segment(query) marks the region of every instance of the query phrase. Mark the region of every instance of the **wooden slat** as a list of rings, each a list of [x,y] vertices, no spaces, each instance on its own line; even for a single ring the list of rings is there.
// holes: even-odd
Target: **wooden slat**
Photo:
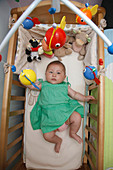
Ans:
[[[21,154],[22,149],[20,149],[9,159],[6,163],[6,167],[8,167],[17,157],[18,156]]]
[[[98,88],[98,86],[93,84],[94,85],[89,86],[88,89],[89,91],[94,89],[97,88]]]
[[[22,154],[24,151],[24,130],[25,126],[24,121],[25,123],[25,115],[24,113],[23,120],[23,127],[22,134],[23,138],[22,141],[23,139],[22,144]],[[24,110],[26,105],[26,100],[24,103]],[[23,153],[21,157],[22,159],[23,161]],[[26,88],[25,90],[25,97],[26,95]]]
[[[14,146],[15,145],[22,140],[22,136],[19,137],[15,140],[9,144],[7,146],[7,150],[8,150]]]
[[[1,125],[1,130],[2,128],[1,132],[0,145],[0,168],[4,170],[5,170],[6,155],[7,153],[6,154],[7,146],[8,130],[8,125],[9,119],[8,115],[10,111],[10,99],[11,95],[12,81],[13,73],[10,67],[9,66],[9,70],[7,74],[5,74],[4,89],[3,97],[2,108]],[[9,41],[9,46],[8,50],[7,63],[11,65],[15,64],[14,63],[16,48],[17,34],[17,30],[12,36]],[[17,14],[14,14],[13,17],[15,20],[16,22],[17,18]]]
[[[96,157],[96,150],[89,140],[86,138],[85,139],[86,143],[87,143],[95,155]]]
[[[25,99],[25,96],[11,96],[11,100],[21,101],[25,101],[26,97]]]
[[[84,155],[83,162],[84,163],[86,163],[86,165],[88,161],[86,155]],[[85,127],[85,131],[84,134],[85,132],[85,137],[89,138],[88,137],[88,133],[89,133],[86,129]],[[85,141],[85,150],[88,151],[88,145]],[[88,93],[86,86],[85,84],[85,94],[87,97]],[[87,120],[86,124],[89,125],[89,117],[87,115]],[[87,107],[86,105],[85,107]],[[84,122],[84,121],[83,120],[83,122]]]
[[[93,120],[97,121],[97,116],[93,115],[95,114],[89,113],[88,112],[88,117],[92,118]]]
[[[93,170],[97,170],[90,157],[88,153],[89,152],[85,152],[86,155],[91,166]]]
[[[24,163],[23,164],[23,159],[19,159],[21,160],[16,163],[16,165],[11,169],[14,170],[27,170],[27,169]],[[37,170],[38,170],[38,169],[37,168]]]
[[[92,129],[86,125],[86,129],[97,139],[97,133]]]
[[[97,104],[97,102],[98,104],[97,99],[93,99],[95,100],[91,100],[87,103],[92,104]]]
[[[22,127],[23,127],[23,122],[22,122],[18,124],[17,125],[12,127],[8,129],[8,133],[10,133]]]
[[[13,80],[12,79],[12,84],[20,87],[24,88],[26,87],[22,85],[19,81]]]
[[[11,111],[9,114],[9,116],[14,116],[22,114],[26,113],[25,112],[25,110],[23,109],[21,110]]]

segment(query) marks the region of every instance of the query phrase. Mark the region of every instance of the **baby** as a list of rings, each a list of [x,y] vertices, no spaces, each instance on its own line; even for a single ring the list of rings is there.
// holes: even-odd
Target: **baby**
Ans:
[[[54,62],[49,63],[46,69],[45,75],[46,77],[46,81],[38,82],[35,84],[39,87],[40,91],[37,101],[31,112],[30,116],[31,124],[34,130],[40,129],[42,130],[44,139],[47,141],[55,144],[55,152],[59,153],[61,147],[62,139],[58,136],[56,135],[56,131],[60,131],[70,125],[69,135],[79,143],[83,142],[82,141],[81,137],[77,134],[81,124],[81,118],[84,117],[84,110],[83,106],[77,101],[85,101],[94,100],[94,96],[85,96],[80,93],[73,90],[70,86],[68,82],[63,82],[66,77],[66,71],[65,67],[61,62],[57,61],[52,61]],[[38,90],[32,85],[30,85],[26,87],[28,87],[32,89]]]

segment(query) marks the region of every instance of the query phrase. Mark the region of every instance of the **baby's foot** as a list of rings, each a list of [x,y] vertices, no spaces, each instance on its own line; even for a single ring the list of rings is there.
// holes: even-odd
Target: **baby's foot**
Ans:
[[[72,136],[71,137],[75,139],[80,145],[83,141],[80,136],[74,133],[70,135]]]
[[[57,144],[56,142],[55,148],[55,152],[59,153],[62,141],[62,140],[61,138]]]

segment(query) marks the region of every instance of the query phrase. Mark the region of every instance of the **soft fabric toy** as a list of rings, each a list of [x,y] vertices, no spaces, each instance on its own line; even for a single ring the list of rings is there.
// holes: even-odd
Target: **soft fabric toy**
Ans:
[[[99,26],[98,26],[102,32],[104,29],[107,25],[107,24],[105,19],[101,19],[100,22]]]
[[[43,54],[44,51],[43,51],[41,42],[36,39],[31,39],[30,38],[29,43],[25,51],[28,56],[27,59],[28,62],[32,62],[34,59],[39,62],[41,61],[41,57],[39,55]]]
[[[75,36],[75,40],[72,45],[72,47],[74,51],[79,53],[78,60],[83,60],[85,56],[86,52],[86,44],[90,42],[91,40],[91,39],[86,32],[79,32],[81,33],[77,33]]]
[[[75,40],[74,37],[66,36],[66,42],[61,48],[57,49],[54,50],[54,54],[57,58],[58,57],[59,60],[62,61],[61,57],[64,57],[66,55],[70,55],[71,54],[73,50],[72,49],[72,44]]]

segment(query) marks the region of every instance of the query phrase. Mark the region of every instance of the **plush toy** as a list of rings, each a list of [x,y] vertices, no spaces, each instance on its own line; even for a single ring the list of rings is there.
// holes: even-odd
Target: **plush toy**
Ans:
[[[64,57],[66,55],[70,55],[71,54],[73,50],[72,49],[72,44],[75,40],[74,37],[66,36],[66,42],[61,48],[57,49],[54,50],[54,54],[57,58],[58,57],[59,60],[62,61],[61,57]]]
[[[85,56],[86,52],[86,44],[90,42],[91,40],[91,39],[86,32],[79,32],[81,33],[77,33],[75,36],[75,40],[72,45],[72,47],[74,51],[79,53],[78,60],[83,60]]]
[[[43,54],[44,51],[43,51],[41,42],[39,40],[35,39],[31,39],[30,38],[29,43],[25,51],[26,54],[28,55],[27,60],[28,62],[32,62],[34,59],[39,62],[41,61],[41,59],[40,55]]]
[[[107,25],[106,20],[105,19],[101,19],[100,22],[99,26],[98,26],[101,31],[105,30],[104,29]]]

